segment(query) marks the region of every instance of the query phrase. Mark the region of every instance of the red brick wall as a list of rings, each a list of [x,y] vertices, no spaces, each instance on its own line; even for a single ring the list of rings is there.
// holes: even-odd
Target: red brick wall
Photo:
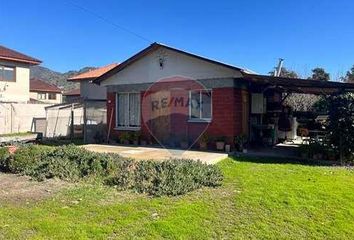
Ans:
[[[187,112],[183,115],[179,115],[178,122],[176,119],[172,120],[173,126],[171,126],[171,130],[176,132],[187,132],[189,136],[195,136],[191,138],[196,140],[196,136],[198,136],[205,130],[210,138],[214,138],[222,136],[226,137],[228,143],[233,144],[233,137],[242,133],[242,98],[241,89],[229,88],[217,88],[212,90],[212,123],[196,123],[188,122],[188,110],[186,107]],[[107,104],[107,120],[109,125],[110,119],[112,119],[111,132],[111,138],[117,138],[117,133],[114,129],[116,121],[115,116],[115,109],[116,97],[115,93],[108,93],[107,96],[108,99]],[[143,118],[141,121],[141,130],[142,134],[146,139],[150,134],[148,128],[144,123]],[[141,96],[142,98],[145,92],[141,92]],[[113,112],[113,116],[111,116]]]
[[[233,88],[217,88],[212,90],[212,121],[209,125],[206,131],[209,136],[216,138],[222,136],[226,137],[228,143],[233,144],[233,136],[241,134],[242,128],[242,103],[241,90]],[[190,123],[190,125],[195,125],[194,123]],[[197,126],[190,126],[193,127],[199,127]]]

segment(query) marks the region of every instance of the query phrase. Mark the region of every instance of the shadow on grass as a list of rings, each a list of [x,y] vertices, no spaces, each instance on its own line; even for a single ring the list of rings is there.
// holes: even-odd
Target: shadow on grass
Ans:
[[[256,163],[267,164],[292,164],[297,165],[318,166],[341,166],[340,163],[341,162],[323,160],[303,159],[295,158],[275,157],[277,156],[271,157],[252,156],[248,156],[242,155],[244,156],[231,155],[230,158],[235,161],[244,162]]]
[[[53,146],[62,146],[71,144],[76,145],[84,145],[84,142],[82,138],[72,138],[74,139],[66,138],[46,138],[39,142],[40,145]]]

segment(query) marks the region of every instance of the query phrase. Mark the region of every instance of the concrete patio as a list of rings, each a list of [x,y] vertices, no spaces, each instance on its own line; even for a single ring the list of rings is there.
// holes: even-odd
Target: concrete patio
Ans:
[[[127,146],[115,145],[107,145],[89,144],[82,146],[86,149],[90,151],[105,153],[116,153],[124,157],[132,158],[138,160],[164,160],[172,158],[185,159],[199,160],[204,163],[211,164],[215,164],[220,161],[228,157],[228,154],[224,153],[206,152],[190,150],[170,149],[161,148],[155,147]]]

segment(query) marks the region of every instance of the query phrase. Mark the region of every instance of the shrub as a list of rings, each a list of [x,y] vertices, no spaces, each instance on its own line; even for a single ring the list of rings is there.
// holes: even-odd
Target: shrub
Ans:
[[[141,193],[146,193],[157,196],[166,195],[179,195],[204,186],[215,187],[220,185],[223,178],[221,171],[217,167],[190,160],[169,160],[161,162],[147,161],[134,161],[130,159],[124,158],[116,154],[104,154],[91,152],[73,145],[58,147],[34,146],[24,146],[18,149],[15,154],[9,154],[6,148],[0,149],[0,170],[16,173],[28,175],[37,180],[42,180],[56,177],[68,181],[77,181],[84,178],[92,177],[95,179],[102,180],[106,185],[114,186],[122,190],[131,189]]]
[[[127,189],[129,188],[141,193],[147,193],[154,196],[171,195],[175,196],[180,195],[204,186],[213,187],[220,186],[223,179],[221,171],[215,166],[205,164],[191,160],[179,159],[172,159],[161,162],[145,161],[134,162],[134,164],[127,168],[124,175],[119,174],[111,178],[107,184],[112,185],[116,185],[120,188]]]
[[[4,147],[1,147],[0,150],[0,171],[5,171],[5,172],[9,171],[9,159],[10,155],[8,149]]]

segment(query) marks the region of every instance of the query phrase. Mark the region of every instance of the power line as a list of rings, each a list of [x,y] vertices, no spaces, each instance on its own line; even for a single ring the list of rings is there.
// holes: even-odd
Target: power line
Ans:
[[[101,15],[98,14],[91,10],[76,3],[72,1],[65,1],[69,4],[83,11],[88,13],[104,22],[113,26],[130,34],[138,38],[149,43],[152,43],[153,41],[135,32],[128,29],[127,28],[117,24],[106,18]]]

